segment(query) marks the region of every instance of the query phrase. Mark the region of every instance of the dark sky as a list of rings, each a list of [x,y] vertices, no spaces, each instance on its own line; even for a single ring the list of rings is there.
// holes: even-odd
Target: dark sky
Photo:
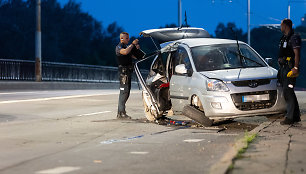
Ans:
[[[128,32],[132,35],[135,36],[143,30],[157,28],[173,23],[178,24],[178,0],[76,0],[76,2],[80,2],[83,11],[87,12],[103,24],[103,27],[107,27],[111,23],[115,21]],[[229,22],[234,22],[238,28],[242,28],[244,32],[247,32],[247,0],[225,0],[182,0],[183,15],[186,9],[187,12],[188,24],[194,27],[200,27],[205,29],[210,33],[214,35],[214,31],[219,22],[222,22],[226,24]],[[288,0],[251,0],[251,26],[256,27],[262,24],[279,24],[282,19],[287,17]],[[301,19],[306,12],[306,0],[290,0],[291,4],[291,18],[296,27],[301,24]],[[69,1],[67,0],[58,0],[63,4]]]

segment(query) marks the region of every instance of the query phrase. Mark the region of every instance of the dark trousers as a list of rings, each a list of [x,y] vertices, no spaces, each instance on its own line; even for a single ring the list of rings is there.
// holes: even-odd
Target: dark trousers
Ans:
[[[284,96],[287,106],[287,112],[286,116],[288,119],[295,120],[299,120],[300,118],[300,114],[299,105],[293,88],[285,87],[283,87],[283,92]]]
[[[121,67],[121,66],[117,69],[119,69],[119,73],[120,89],[119,99],[118,106],[118,113],[122,112],[125,113],[126,113],[125,106],[128,99],[130,95],[131,83],[132,67]]]
[[[279,69],[280,77],[280,83],[282,84],[283,90],[283,94],[286,102],[287,108],[286,106],[287,112],[286,116],[288,119],[295,120],[299,120],[300,118],[300,111],[299,106],[296,95],[295,96],[294,88],[296,80],[296,78],[289,78],[288,79],[287,74],[290,70],[290,68],[285,66]]]

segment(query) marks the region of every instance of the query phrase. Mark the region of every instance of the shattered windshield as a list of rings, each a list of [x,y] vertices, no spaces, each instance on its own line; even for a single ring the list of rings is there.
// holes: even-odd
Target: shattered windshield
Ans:
[[[218,45],[212,45],[200,46],[191,48],[193,60],[197,71],[209,71],[227,69],[243,68],[254,67],[262,67],[266,66],[263,60],[254,51],[244,44],[240,44],[241,56],[239,53],[237,48],[237,44],[222,44]]]

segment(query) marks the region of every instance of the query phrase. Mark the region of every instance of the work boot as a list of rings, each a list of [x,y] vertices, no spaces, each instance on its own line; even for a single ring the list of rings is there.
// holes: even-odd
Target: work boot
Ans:
[[[294,118],[293,121],[294,122],[300,122],[301,121],[300,117],[296,117],[298,118]]]
[[[295,122],[291,119],[288,119],[287,117],[282,121],[279,123],[282,125],[290,125],[294,123]]]
[[[117,119],[131,119],[130,115],[129,117],[125,112],[119,112],[117,115]]]

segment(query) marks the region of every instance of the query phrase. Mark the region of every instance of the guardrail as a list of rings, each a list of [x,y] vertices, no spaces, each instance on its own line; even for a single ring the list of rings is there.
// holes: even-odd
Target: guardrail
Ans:
[[[81,82],[118,82],[118,67],[98,66],[91,65],[73,64],[63,63],[47,62],[42,62],[42,81],[58,81]],[[34,81],[35,79],[35,61],[21,60],[0,59],[0,80],[11,80]],[[137,81],[135,73],[132,75],[132,81]],[[148,71],[144,70],[140,70],[142,74],[148,74]]]

